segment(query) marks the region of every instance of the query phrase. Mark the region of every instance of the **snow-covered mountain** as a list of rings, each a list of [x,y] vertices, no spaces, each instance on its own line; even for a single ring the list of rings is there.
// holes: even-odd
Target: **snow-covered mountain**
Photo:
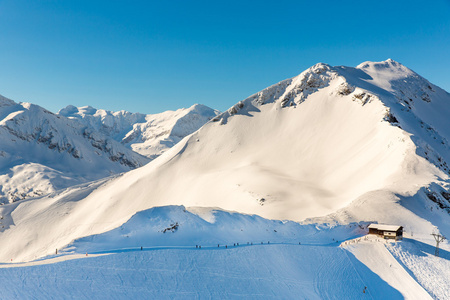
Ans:
[[[116,141],[74,121],[54,114],[39,106],[28,103],[18,103],[1,96],[0,101],[0,202],[11,202],[31,197],[39,196],[59,189],[109,176],[114,174],[131,170],[144,165],[150,160],[128,149]]]
[[[203,105],[195,105],[188,109],[181,109],[153,115],[147,115],[122,111],[113,112],[86,107],[77,108],[70,106],[63,109],[56,115],[39,106],[28,103],[17,103],[0,95],[0,137],[1,141],[0,156],[0,203],[6,203],[44,195],[54,191],[134,169],[147,163],[174,145],[185,136],[192,133],[219,113]]]
[[[368,222],[404,225],[406,237],[415,239],[424,245],[433,243],[431,231],[450,235],[449,149],[450,131],[450,95],[398,62],[388,60],[381,62],[366,62],[356,67],[335,67],[320,63],[293,77],[265,89],[236,104],[145,166],[111,179],[94,182],[38,199],[6,205],[0,208],[3,225],[0,240],[6,245],[0,254],[0,259],[24,261],[51,254],[58,248],[81,253],[87,249],[109,250],[138,245],[144,241],[148,247],[163,241],[168,245],[184,246],[188,243],[233,243],[233,239],[251,241],[269,237],[280,242],[291,242],[304,235],[303,229],[297,229],[293,222],[273,222],[268,219],[300,221],[301,228],[327,223],[328,228],[356,223],[362,231]],[[438,276],[437,263],[429,263],[431,259],[413,257],[423,255],[420,244],[413,244],[415,250],[399,259],[422,261],[429,269],[424,276],[420,270],[398,266],[421,293],[432,293],[433,287],[426,286],[427,276]],[[351,228],[342,235],[329,235],[323,240],[316,237],[310,242],[324,244],[354,238]],[[367,266],[399,291],[402,287],[388,271],[380,271],[368,262]],[[394,259],[392,255],[377,248],[376,256],[384,263]],[[148,212],[151,208],[170,205],[185,205],[180,208]],[[267,218],[250,220],[246,214],[254,214]],[[173,239],[163,236],[167,231],[174,233]],[[223,210],[236,212],[231,219]],[[438,293],[445,296],[449,289],[445,287]],[[448,244],[443,243],[441,248],[449,250]],[[247,223],[259,222],[259,227]],[[358,256],[360,250],[350,250]]]
[[[96,109],[89,106],[81,107],[68,106],[60,110],[58,114],[78,121],[86,126],[91,128],[125,145],[134,151],[151,159],[155,158],[173,146],[186,136],[194,132],[210,120],[219,114],[219,111],[215,110],[203,105],[196,104],[191,107],[186,109],[185,108],[174,111],[167,111],[157,114],[148,114],[132,113],[125,111],[112,112],[100,109]]]

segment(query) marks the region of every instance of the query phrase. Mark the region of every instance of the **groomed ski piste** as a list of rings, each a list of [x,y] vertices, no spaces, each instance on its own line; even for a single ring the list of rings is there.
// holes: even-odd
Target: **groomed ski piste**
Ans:
[[[450,144],[450,95],[399,63],[388,60],[383,62],[366,62],[354,68],[317,64],[297,76],[274,85],[236,104],[148,164],[135,170],[34,198],[0,206],[1,226],[0,276],[4,287],[0,292],[0,298],[36,299],[63,298],[163,298],[364,299],[450,299],[450,258],[448,241],[442,242],[439,257],[434,256],[434,233],[450,237]],[[404,240],[390,243],[378,238],[365,239],[369,223],[404,226]]]
[[[248,215],[214,209],[178,206],[155,207],[138,213],[120,227],[105,233],[78,239],[65,248],[50,256],[26,263],[9,263],[0,265],[0,280],[6,283],[0,292],[1,299],[40,299],[83,298],[110,299],[119,298],[186,299],[212,298],[319,299],[445,299],[449,297],[449,283],[444,279],[450,276],[450,251],[440,249],[440,257],[434,257],[434,247],[406,236],[403,241],[392,242],[367,234],[367,223],[332,226],[325,224],[301,224],[296,222],[268,220],[255,215]]]

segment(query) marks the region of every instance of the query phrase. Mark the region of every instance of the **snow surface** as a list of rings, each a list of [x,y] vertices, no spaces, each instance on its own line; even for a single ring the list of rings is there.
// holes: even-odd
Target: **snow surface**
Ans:
[[[450,271],[450,251],[441,248],[439,252],[439,257],[435,257],[435,247],[412,239],[407,239],[404,243],[388,244],[388,249],[393,255],[410,273],[417,281],[420,284],[436,299],[450,299],[450,289],[449,285]]]
[[[119,227],[107,232],[78,239],[74,241],[64,249],[60,249],[60,253],[93,253],[113,251],[120,249],[135,249],[141,247],[187,246],[200,245],[212,247],[240,244],[245,245],[249,244],[284,243],[310,245],[338,245],[337,241],[356,237],[366,233],[367,224],[358,224],[354,223],[344,226],[332,226],[325,224],[320,225],[314,224],[304,225],[291,221],[268,220],[256,215],[249,215],[215,209],[209,209],[209,214],[214,218],[207,220],[196,214],[197,208],[187,208],[183,206],[165,206],[153,208],[136,213],[131,219]]]
[[[367,230],[368,224],[353,224],[336,226],[311,224],[305,225],[290,221],[267,220],[255,215],[246,215],[214,209],[203,208],[203,215],[215,216],[212,223],[191,212],[199,210],[178,206],[154,207],[136,214],[127,222],[118,228],[102,234],[75,240],[68,248],[59,250],[57,255],[51,255],[45,259],[26,263],[10,263],[0,265],[0,278],[10,284],[2,290],[1,298],[60,298],[128,298],[132,297],[159,298],[217,298],[256,297],[284,299],[296,298],[317,299],[362,299],[366,297],[377,299],[431,299],[430,295],[410,274],[410,267],[405,267],[385,247],[396,249],[405,246],[403,242],[389,243],[374,237],[361,237]],[[406,245],[404,250],[398,252],[407,257],[414,267],[415,254],[420,252]],[[443,299],[449,284],[440,278],[439,289],[433,291],[436,298]],[[433,282],[433,277],[424,283]],[[430,264],[429,269],[438,265]]]
[[[429,282],[439,274],[437,265],[431,258],[423,259],[422,248],[411,248],[406,239],[394,246],[364,243],[350,251],[357,257],[338,247],[339,242],[360,236],[368,223],[397,224],[404,227],[405,237],[430,248],[434,243],[431,232],[450,234],[449,149],[449,123],[450,95],[397,62],[389,60],[383,62],[366,62],[355,68],[317,64],[294,78],[285,80],[241,101],[143,167],[115,177],[79,186],[36,199],[0,206],[3,226],[0,237],[5,246],[0,254],[0,262],[24,262],[51,255],[58,249],[65,254],[118,252],[122,254],[82,260],[88,262],[118,263],[113,268],[118,276],[104,280],[103,288],[118,278],[133,278],[127,271],[121,276],[120,271],[138,268],[131,261],[164,260],[171,271],[158,267],[156,288],[149,294],[170,297],[166,283],[173,282],[187,293],[199,290],[198,297],[219,297],[225,294],[207,294],[214,289],[214,283],[201,276],[194,279],[182,275],[204,271],[194,253],[233,253],[217,250],[217,244],[272,242],[284,245],[244,247],[245,251],[274,247],[280,261],[275,267],[273,254],[258,255],[261,269],[251,274],[243,260],[252,261],[253,254],[240,254],[233,258],[208,257],[202,266],[231,270],[241,267],[243,276],[225,275],[224,286],[217,285],[219,292],[232,285],[242,284],[242,295],[253,296],[256,290],[271,298],[274,291],[285,296],[299,295],[308,298],[348,298],[357,298],[366,285],[373,298],[403,298],[421,299],[429,294],[436,298],[445,298],[450,287],[448,281],[438,281],[441,288]],[[335,274],[334,280],[312,281],[319,288],[300,288],[287,284],[272,290],[273,277],[283,278],[278,270],[289,270],[290,277],[308,281],[323,269],[323,274]],[[348,289],[340,280],[345,275],[333,273],[352,269],[362,278],[356,286],[349,282]],[[127,253],[138,247],[179,247],[140,254]],[[295,240],[296,251],[305,243],[309,248],[298,262],[292,248]],[[372,289],[364,278],[366,272],[380,288]],[[204,244],[208,249],[187,250],[182,247],[193,247],[194,243]],[[388,263],[399,268],[393,276],[385,267]],[[78,262],[62,262],[65,271]],[[441,243],[442,251],[449,251],[449,244]],[[369,268],[361,272],[359,260]],[[20,268],[10,271],[23,276]],[[336,284],[342,287],[333,289],[334,294],[328,289]],[[35,266],[52,270],[53,266]],[[187,266],[195,266],[179,274]],[[250,278],[246,285],[241,278]],[[56,288],[51,280],[50,290]],[[387,288],[385,282],[396,290]]]
[[[397,290],[407,299],[432,299],[425,289],[408,273],[408,269],[403,267],[387,249],[385,245],[392,243],[379,238],[374,238],[373,236],[369,236],[362,239],[358,239],[352,244],[350,240],[343,245],[344,248],[354,254],[356,258],[367,266],[383,280],[388,283]],[[402,242],[397,242],[394,244],[405,244]],[[448,284],[444,284],[444,286],[448,286]]]
[[[7,283],[0,292],[0,297],[11,299],[59,299],[63,298],[102,299],[202,299],[206,298],[221,299],[364,299],[403,299],[402,295],[366,267],[351,255],[336,247],[287,245],[255,245],[230,248],[196,249],[166,249],[123,252],[106,256],[74,260],[40,266],[9,268],[0,268],[0,280]],[[365,285],[368,289],[363,293]]]

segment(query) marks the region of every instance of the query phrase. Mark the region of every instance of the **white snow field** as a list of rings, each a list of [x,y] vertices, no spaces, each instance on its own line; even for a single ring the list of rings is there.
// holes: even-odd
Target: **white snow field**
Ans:
[[[407,239],[405,243],[387,243],[379,238],[360,239],[368,224],[352,224],[335,226],[314,224],[302,225],[296,222],[269,220],[256,216],[203,208],[186,208],[182,206],[167,206],[153,208],[136,214],[127,222],[118,228],[102,234],[79,239],[47,258],[26,263],[9,263],[0,265],[0,280],[9,284],[0,292],[0,298],[38,299],[43,298],[144,298],[181,299],[218,298],[333,299],[432,299],[425,289],[414,279],[414,257],[409,259],[410,265],[405,267],[387,250],[406,245],[407,249],[400,251],[404,256],[421,255],[421,250],[429,251],[431,247]],[[440,299],[445,299],[448,284],[442,279],[433,295]],[[439,277],[431,271],[423,282],[430,283]],[[427,265],[428,270],[436,271],[438,261]],[[340,243],[346,237],[355,238]],[[443,251],[443,256],[448,256],[449,252]],[[444,265],[444,275],[449,272]]]
[[[366,62],[355,68],[317,64],[294,78],[280,82],[240,102],[208,123],[145,166],[121,175],[74,187],[45,196],[1,206],[0,213],[2,217],[0,262],[27,262],[52,255],[60,248],[60,255],[115,252],[119,254],[59,263],[55,265],[8,269],[11,278],[17,278],[35,268],[62,268],[64,273],[71,266],[86,266],[90,273],[82,278],[102,278],[104,286],[130,282],[130,261],[151,260],[166,262],[170,273],[161,267],[141,272],[151,272],[155,277],[146,276],[136,281],[143,290],[144,281],[160,288],[149,292],[149,296],[184,297],[170,292],[185,291],[193,298],[226,297],[234,285],[242,285],[241,293],[250,297],[261,291],[263,297],[296,298],[325,298],[338,299],[366,297],[377,299],[401,298],[420,299],[427,297],[446,299],[450,284],[448,280],[439,280],[448,275],[448,255],[435,259],[429,255],[433,243],[432,232],[450,236],[449,148],[450,132],[450,95],[399,63],[389,60],[382,62]],[[338,247],[339,242],[361,236],[369,221],[404,226],[407,239],[394,245],[362,243],[352,248]],[[251,245],[231,251],[216,248],[223,244],[267,241],[281,245]],[[93,271],[90,262],[97,267],[101,264],[116,264],[113,270]],[[141,246],[148,248],[173,246],[179,248],[132,252]],[[324,281],[307,279],[312,289],[298,287],[306,278],[320,278],[323,271]],[[348,277],[361,277],[360,281],[343,281],[345,270],[353,270]],[[285,271],[299,280],[292,284],[279,274]],[[254,259],[261,262],[260,269],[250,274],[251,263]],[[64,277],[44,284],[51,288],[64,282]],[[204,268],[213,268],[217,275],[203,275]],[[386,266],[388,262],[400,269],[393,274]],[[214,248],[185,250],[201,244]],[[444,255],[449,251],[448,241],[441,244]],[[258,256],[254,249],[273,249]],[[241,267],[243,277],[238,276],[231,271]],[[205,263],[195,257],[199,253],[206,256]],[[95,291],[85,289],[81,292],[94,295]],[[238,278],[249,278],[252,283],[246,283]],[[216,276],[224,276],[222,286]],[[216,270],[223,266],[228,274]],[[281,282],[276,288],[269,283]],[[370,294],[361,292],[365,286]],[[230,299],[241,295],[229,294]],[[18,290],[9,286],[11,293]],[[274,256],[279,260],[275,267]],[[305,264],[305,269],[296,266]]]
[[[403,299],[402,294],[386,283],[350,254],[340,248],[332,247],[288,245],[256,245],[235,247],[231,249],[219,248],[198,249],[192,248],[182,249],[139,250],[98,257],[73,260],[53,264],[12,268],[0,268],[0,279],[4,284],[0,292],[1,299],[160,299]],[[367,285],[366,293],[362,292]]]

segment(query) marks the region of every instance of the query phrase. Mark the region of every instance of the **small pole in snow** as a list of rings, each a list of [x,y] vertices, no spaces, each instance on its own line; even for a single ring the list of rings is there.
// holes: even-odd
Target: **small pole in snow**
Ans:
[[[141,245],[141,250],[142,252],[143,248]]]
[[[58,254],[58,250],[56,248],[55,254],[57,255]]]

